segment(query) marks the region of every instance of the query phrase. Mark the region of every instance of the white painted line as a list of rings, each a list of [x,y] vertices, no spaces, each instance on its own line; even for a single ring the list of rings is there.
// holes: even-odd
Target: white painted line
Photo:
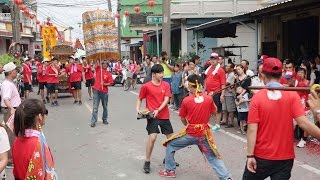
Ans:
[[[307,170],[312,172],[320,176],[320,169],[318,169],[307,164],[301,162],[297,160],[295,160],[295,165],[296,165]],[[227,135],[235,139],[244,143],[247,143],[247,139],[244,138],[232,133],[226,131],[222,129],[220,129],[220,133],[221,131],[222,133]],[[177,114],[178,114],[180,113],[169,108],[169,110]],[[133,94],[137,95],[139,94],[133,91],[129,91]],[[210,124],[209,124],[210,127],[214,126]]]
[[[89,103],[84,102],[84,104],[88,110],[92,113],[92,108],[87,104]],[[104,121],[100,118],[98,118],[98,121]]]

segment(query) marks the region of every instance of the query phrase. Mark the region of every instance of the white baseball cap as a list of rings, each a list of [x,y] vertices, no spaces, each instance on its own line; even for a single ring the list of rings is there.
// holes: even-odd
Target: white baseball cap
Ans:
[[[16,65],[12,62],[5,64],[3,67],[4,72],[9,72],[14,70],[15,68],[16,70]]]
[[[210,58],[219,59],[219,54],[215,53],[211,53]]]

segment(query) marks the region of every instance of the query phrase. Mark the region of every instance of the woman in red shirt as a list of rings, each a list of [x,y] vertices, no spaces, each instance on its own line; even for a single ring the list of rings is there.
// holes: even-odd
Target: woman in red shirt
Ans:
[[[40,100],[36,99],[27,99],[19,105],[19,106],[16,110],[14,120],[14,132],[17,137],[13,145],[12,151],[13,157],[13,161],[14,165],[13,174],[16,180],[34,179],[41,180],[50,180],[57,179],[57,175],[54,168],[54,164],[52,155],[47,143],[46,139],[42,131],[42,127],[45,123],[46,116],[48,115],[48,111]]]

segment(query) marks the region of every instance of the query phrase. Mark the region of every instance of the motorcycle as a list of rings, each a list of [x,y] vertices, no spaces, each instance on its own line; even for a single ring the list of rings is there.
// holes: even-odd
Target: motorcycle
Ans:
[[[112,72],[112,77],[114,82],[113,86],[117,85],[115,84],[119,84],[123,85],[123,80],[122,82],[123,78],[122,72]]]

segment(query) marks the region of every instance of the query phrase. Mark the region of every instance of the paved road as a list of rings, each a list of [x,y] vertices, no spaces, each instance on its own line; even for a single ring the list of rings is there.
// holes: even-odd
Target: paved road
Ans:
[[[165,137],[162,135],[159,136],[155,146],[151,163],[152,170],[151,174],[143,174],[142,169],[145,152],[145,146],[147,135],[145,128],[146,124],[146,120],[136,120],[135,105],[137,95],[137,91],[132,91],[124,92],[121,87],[111,87],[109,99],[109,125],[103,125],[101,119],[95,128],[88,127],[91,116],[92,101],[88,101],[87,91],[83,90],[84,98],[84,102],[82,106],[74,105],[71,97],[59,97],[60,107],[52,107],[48,106],[49,114],[45,129],[45,133],[54,156],[59,178],[63,180],[101,180],[124,179],[136,180],[153,179],[164,179],[158,176],[158,171],[163,168],[162,161],[164,156],[165,148],[161,144]],[[246,141],[245,136],[238,135],[235,129],[213,133],[215,140],[227,166],[235,180],[240,180],[244,169],[246,158]],[[207,180],[218,179],[200,153],[197,147],[189,147],[177,152],[175,158],[180,165],[177,170],[177,179],[192,180],[196,179],[203,180]],[[296,180],[320,180],[320,162],[319,158],[320,154],[320,145],[309,145],[306,149],[296,149],[297,156],[291,179]],[[175,132],[180,131],[183,127],[177,115],[177,112],[171,111],[171,119]],[[101,118],[101,107],[99,114]],[[13,179],[11,174],[9,179]]]

